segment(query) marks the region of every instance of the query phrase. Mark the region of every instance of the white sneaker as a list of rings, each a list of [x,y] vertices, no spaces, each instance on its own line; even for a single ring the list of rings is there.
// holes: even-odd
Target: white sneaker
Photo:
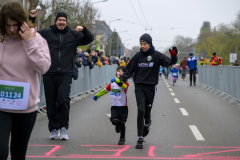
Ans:
[[[68,140],[67,129],[64,127],[62,127],[60,131],[60,139],[63,140]]]
[[[59,131],[55,129],[54,130],[53,129],[49,138],[50,139],[58,139],[59,135]]]

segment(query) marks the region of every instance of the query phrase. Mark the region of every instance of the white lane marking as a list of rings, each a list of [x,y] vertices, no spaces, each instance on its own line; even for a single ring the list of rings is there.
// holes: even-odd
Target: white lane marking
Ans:
[[[169,84],[167,83],[166,83],[167,85]]]
[[[171,95],[174,96],[175,96],[174,92],[171,92]]]
[[[169,87],[169,91],[172,91],[171,87],[170,89]]]
[[[185,116],[189,116],[189,115],[185,109],[183,108],[179,108],[181,111],[184,117]]]
[[[105,114],[109,117],[111,117],[111,114]]]
[[[167,87],[170,87],[168,84]]]
[[[189,125],[189,126],[195,137],[198,141],[205,141],[205,140],[195,125]]]
[[[180,101],[176,98],[174,98],[175,103],[180,103]]]

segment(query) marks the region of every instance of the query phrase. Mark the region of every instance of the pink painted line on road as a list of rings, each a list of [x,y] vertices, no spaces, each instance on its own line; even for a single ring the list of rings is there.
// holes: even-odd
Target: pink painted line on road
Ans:
[[[27,145],[30,146],[41,146],[39,147],[44,146],[44,147],[47,146],[52,146],[50,147],[54,146],[56,146],[44,155],[49,156],[51,155],[51,154],[55,152],[63,146],[57,145]]]
[[[153,150],[154,152],[155,146],[150,146],[149,155],[150,157],[154,157]]]
[[[92,146],[96,147],[100,146],[103,147],[101,146],[113,147],[111,146],[118,147],[124,147],[121,149],[89,149],[93,151],[95,150],[96,151],[117,151],[115,155],[111,155],[112,156],[120,156],[122,152],[127,150],[127,149],[131,147],[128,145],[80,145],[83,146]],[[110,156],[110,155],[106,155],[109,156]]]
[[[108,156],[110,157],[104,156],[95,156],[97,157],[90,155],[82,155],[84,156],[76,155],[70,155],[68,156],[25,156],[28,158],[51,158],[58,159],[62,158],[69,159],[77,158],[79,159],[83,158],[90,159],[147,159],[156,159],[173,160],[200,160],[198,159],[205,160],[235,160],[240,159],[240,157],[228,156],[223,156],[205,157],[122,157]]]
[[[174,148],[239,148],[240,150],[240,147],[224,147],[210,146],[174,146]]]

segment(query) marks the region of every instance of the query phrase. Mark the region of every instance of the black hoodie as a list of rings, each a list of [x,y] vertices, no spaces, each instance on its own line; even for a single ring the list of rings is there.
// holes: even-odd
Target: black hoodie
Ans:
[[[92,42],[94,38],[93,34],[84,27],[82,31],[83,32],[78,32],[69,28],[68,26],[63,30],[59,30],[56,25],[54,25],[49,28],[51,29],[46,29],[38,31],[41,35],[47,42],[49,47],[51,58],[51,64],[50,68],[46,74],[63,75],[70,75],[74,76],[75,74],[75,60],[77,46],[86,45]]]
[[[120,78],[124,81],[126,81],[126,79],[130,78],[133,73],[134,73],[134,83],[137,84],[148,84],[157,85],[158,83],[158,75],[160,66],[166,67],[175,64],[179,58],[175,57],[170,58],[163,54],[158,51],[155,50],[154,46],[151,46],[149,50],[145,52],[142,51],[142,49],[132,57],[126,68],[126,70]]]

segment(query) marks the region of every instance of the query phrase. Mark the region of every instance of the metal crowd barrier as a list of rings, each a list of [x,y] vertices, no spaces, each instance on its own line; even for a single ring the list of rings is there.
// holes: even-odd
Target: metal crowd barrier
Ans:
[[[232,99],[227,103],[232,103],[236,101],[240,102],[240,67],[236,66],[199,66],[198,69],[198,79],[199,83],[198,85],[207,90],[210,92],[214,92],[215,95],[219,94],[219,97],[223,97],[224,101],[230,98]],[[240,104],[239,104],[235,107],[240,108]]]
[[[83,66],[80,68],[78,68],[79,73],[78,74],[78,79],[72,81],[71,91],[70,95],[71,99],[75,98],[77,101],[81,100],[80,96],[86,97],[86,93],[92,94],[91,91],[97,91],[103,89],[103,86],[109,83],[111,79],[115,77],[116,75],[116,70],[118,66],[116,65],[104,65],[101,67],[95,65],[93,69],[89,69],[89,66]],[[43,114],[42,110],[43,111],[45,112],[47,111],[43,108],[46,106],[43,83],[41,76],[39,77],[40,83],[40,92],[39,97],[40,101],[38,109],[39,112]]]

